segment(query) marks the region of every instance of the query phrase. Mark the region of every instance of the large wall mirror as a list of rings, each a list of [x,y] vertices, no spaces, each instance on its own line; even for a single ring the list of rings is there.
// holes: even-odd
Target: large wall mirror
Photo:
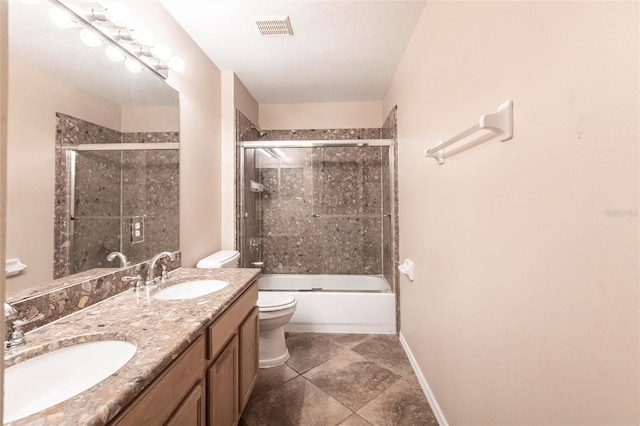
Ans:
[[[120,268],[119,260],[107,261],[107,255],[113,251],[122,251],[133,263],[142,262],[161,250],[178,250],[178,175],[179,109],[177,92],[160,79],[148,72],[130,73],[121,62],[114,62],[105,55],[105,45],[90,48],[81,41],[79,28],[59,28],[52,23],[49,15],[53,5],[46,0],[15,1],[9,2],[9,75],[6,257],[18,259],[27,266],[22,272],[7,278],[7,299],[33,290],[58,278],[67,276],[71,282],[74,274],[104,273],[105,268]],[[80,7],[92,7],[89,1],[65,1]],[[126,150],[112,149],[118,142],[131,148]],[[145,143],[151,148],[139,149]],[[171,144],[173,148],[166,148],[163,143]]]

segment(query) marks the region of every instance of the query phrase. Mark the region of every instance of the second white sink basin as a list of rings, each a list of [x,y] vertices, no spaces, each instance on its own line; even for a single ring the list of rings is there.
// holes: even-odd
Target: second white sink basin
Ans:
[[[136,352],[136,346],[129,342],[114,340],[84,343],[52,351],[24,361],[6,369],[4,373],[4,408],[3,423],[7,423],[36,413],[68,399],[90,388],[113,374],[129,361]]]
[[[197,280],[176,284],[165,288],[152,296],[156,299],[165,300],[182,300],[195,298],[218,291],[224,288],[228,285],[228,282],[219,280]]]

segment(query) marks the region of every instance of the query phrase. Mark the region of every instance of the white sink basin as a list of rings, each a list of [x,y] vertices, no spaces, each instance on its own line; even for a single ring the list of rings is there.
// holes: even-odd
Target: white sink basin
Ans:
[[[217,280],[197,280],[176,284],[168,287],[160,291],[153,296],[155,299],[166,300],[179,300],[195,298],[218,291],[224,288],[228,285],[229,282]]]
[[[10,422],[38,412],[68,399],[90,388],[113,374],[129,361],[136,351],[136,346],[128,342],[112,340],[114,341],[99,341],[80,344],[56,350],[27,360],[8,368],[4,372],[4,408],[3,423]]]

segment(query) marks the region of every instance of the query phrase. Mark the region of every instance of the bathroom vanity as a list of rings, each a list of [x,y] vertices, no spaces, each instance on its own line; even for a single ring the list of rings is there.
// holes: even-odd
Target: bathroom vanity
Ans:
[[[137,345],[136,353],[120,370],[96,385],[76,396],[35,414],[15,421],[11,425],[45,424],[174,425],[233,425],[237,423],[256,382],[258,371],[258,342],[257,277],[260,271],[256,269],[182,269],[170,273],[168,282],[153,289],[130,290],[29,333],[28,344],[5,360],[8,366],[41,353],[87,341],[104,340],[125,340]],[[193,280],[223,280],[229,283],[224,289],[195,298],[180,300],[157,300],[152,296],[165,287]]]

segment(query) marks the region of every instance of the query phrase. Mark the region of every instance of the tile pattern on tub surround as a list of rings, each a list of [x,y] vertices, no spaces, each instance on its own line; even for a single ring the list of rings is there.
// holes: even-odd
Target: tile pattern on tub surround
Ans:
[[[69,186],[65,151],[60,148],[64,145],[71,146],[83,143],[168,143],[179,141],[179,132],[142,132],[122,133],[57,112],[56,163],[56,186],[54,278],[92,268],[113,266],[106,261],[106,256],[110,251],[120,250],[134,263],[148,259],[158,252],[165,250],[174,251],[178,249],[179,221],[179,191],[178,187],[179,171],[179,155],[177,150],[157,151],[99,152],[78,152],[76,163],[76,215],[74,235],[70,236],[69,210],[67,190]],[[145,216],[145,242],[131,245],[130,232],[130,220],[131,216]],[[98,241],[98,251],[87,249],[96,246]]]
[[[27,332],[95,304],[133,287],[133,282],[123,282],[122,277],[139,275],[146,271],[148,262],[137,264],[125,269],[99,268],[68,276],[34,287],[38,290],[27,289],[8,297],[7,301],[17,310],[19,319],[29,319],[40,313],[44,313],[44,318],[24,326],[23,331]],[[156,265],[155,276],[159,275],[164,264],[170,272],[181,267],[181,253],[176,251],[176,261],[171,261],[166,257],[161,258]],[[6,340],[11,330],[11,322],[5,320]]]
[[[382,274],[382,154],[384,147],[325,147],[320,148],[281,148],[286,158],[278,161],[258,150],[255,158],[257,179],[266,186],[256,206],[262,210],[254,212],[254,217],[262,219],[258,236],[263,238],[264,273],[315,273],[338,274]],[[352,130],[356,136],[370,137],[375,135]],[[314,131],[297,131],[297,137],[303,137],[301,133]],[[354,137],[347,129],[341,133]]]
[[[303,129],[281,130],[268,130],[263,132],[263,136],[260,136],[256,139],[244,139],[247,140],[258,140],[262,141],[279,140],[330,140],[353,139],[381,139],[381,129],[377,128],[357,128],[353,129]]]
[[[245,426],[337,425],[350,426],[394,425],[418,426],[438,424],[396,335],[288,333],[286,338],[291,357],[286,364],[266,369],[260,369],[258,381],[239,424]]]

